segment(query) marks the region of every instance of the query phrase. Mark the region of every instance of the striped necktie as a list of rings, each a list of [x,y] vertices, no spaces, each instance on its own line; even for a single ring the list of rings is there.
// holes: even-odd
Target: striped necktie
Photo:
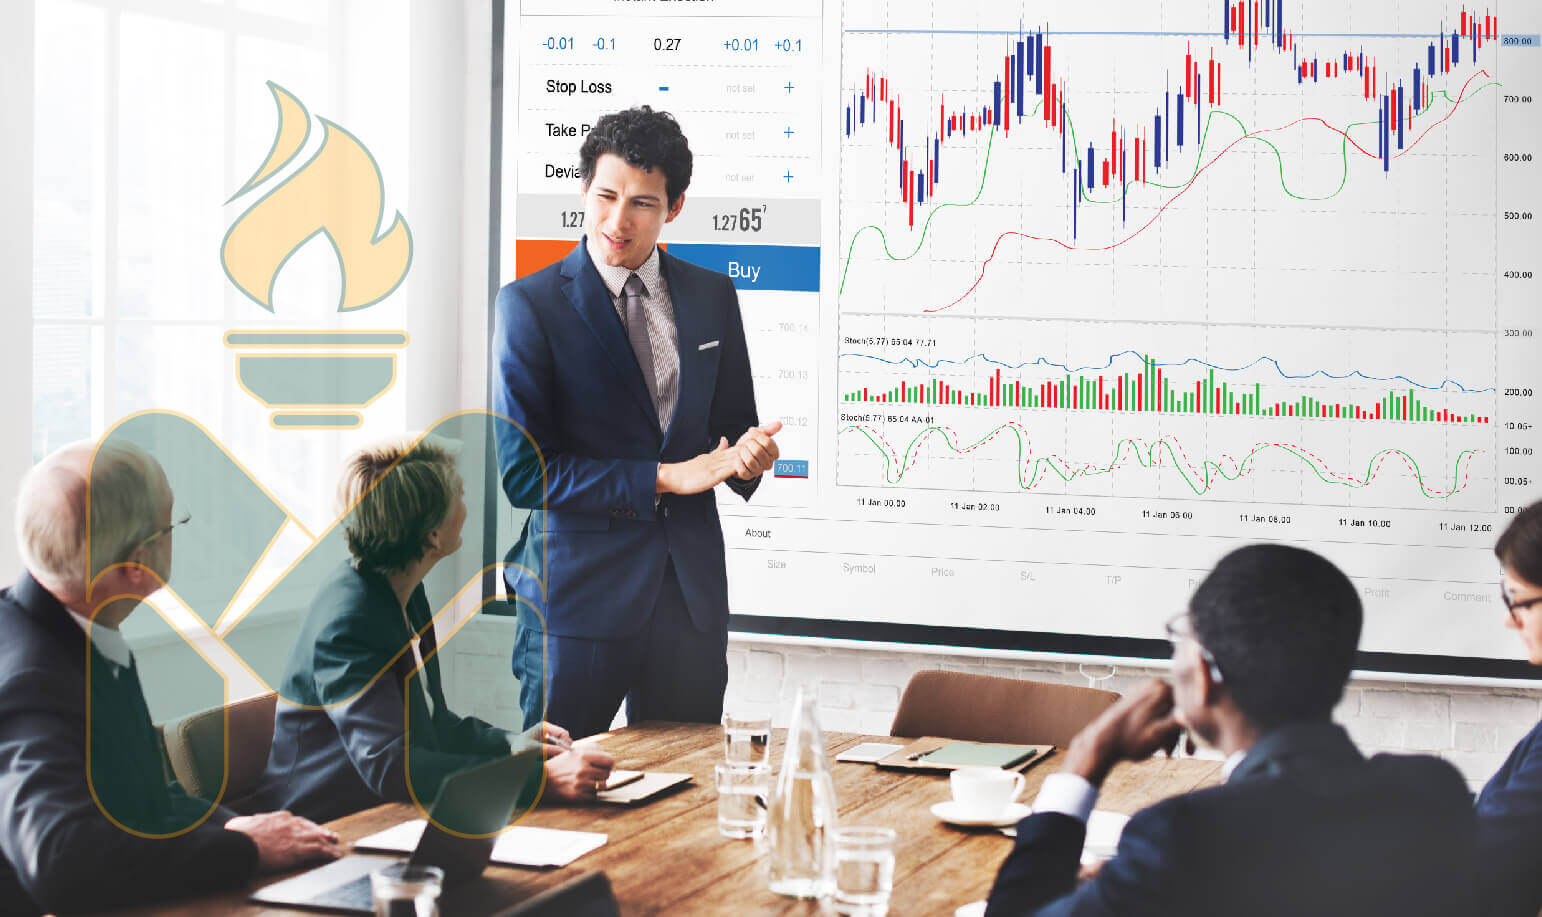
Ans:
[[[641,278],[634,272],[628,278],[623,287],[622,295],[628,338],[662,426],[663,412],[659,400],[659,385],[655,375],[653,355],[648,330],[646,312],[643,302],[646,291]]]

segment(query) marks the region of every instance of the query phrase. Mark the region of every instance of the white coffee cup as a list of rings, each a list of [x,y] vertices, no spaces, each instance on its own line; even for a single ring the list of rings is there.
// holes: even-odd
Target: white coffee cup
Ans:
[[[990,767],[967,767],[954,770],[950,776],[951,789],[956,807],[963,816],[970,818],[990,818],[1003,812],[1021,794],[1026,780],[1021,773]]]

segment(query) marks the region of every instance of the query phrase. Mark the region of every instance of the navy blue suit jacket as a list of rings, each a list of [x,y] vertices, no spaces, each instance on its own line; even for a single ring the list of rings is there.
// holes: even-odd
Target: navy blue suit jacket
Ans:
[[[113,674],[109,664],[87,644],[86,636],[61,604],[26,573],[14,586],[0,593],[0,621],[6,637],[0,641],[0,852],[0,914],[27,914],[106,909],[236,886],[250,879],[257,865],[258,849],[248,836],[222,828],[234,812],[220,807],[190,831],[185,830],[210,810],[210,802],[189,796],[165,778],[157,735],[134,667]],[[87,755],[87,697],[91,710],[91,755]],[[125,827],[146,834],[176,834],[158,839],[130,833]],[[86,665],[92,665],[88,694]]]
[[[497,296],[495,409],[524,430],[501,423],[497,438],[502,486],[512,505],[533,511],[510,554],[506,579],[512,592],[541,610],[546,632],[567,637],[620,638],[639,631],[659,592],[667,564],[672,559],[693,625],[704,631],[725,628],[728,609],[723,539],[713,492],[655,497],[658,464],[685,461],[714,447],[721,436],[733,443],[758,421],[743,327],[734,286],[728,278],[661,252],[661,268],[671,296],[678,335],[680,365],[678,401],[668,431],[660,432],[656,410],[610,295],[581,241],[562,261],[505,286]],[[730,480],[729,485],[747,499],[757,482]]]
[[[259,788],[241,806],[248,810],[286,809],[320,823],[388,801],[431,803],[446,775],[509,753],[509,733],[475,718],[458,716],[447,708],[441,685],[429,605],[421,584],[409,600],[405,621],[402,607],[384,575],[355,569],[345,561],[321,587],[300,630],[282,682],[271,751]],[[420,633],[420,652],[425,659],[422,675],[412,675],[417,663],[409,647],[412,633]],[[431,714],[423,693],[425,681],[435,706]]]
[[[1096,878],[1078,886],[1077,874],[1085,830],[1082,821],[1059,813],[1034,813],[1019,823],[1016,846],[1002,866],[990,897],[988,915],[1242,915],[1266,917],[1472,914],[1474,908],[1473,853],[1475,826],[1463,778],[1449,764],[1428,756],[1362,756],[1339,726],[1325,722],[1295,724],[1270,732],[1256,744],[1226,784],[1169,799],[1135,814],[1124,829],[1115,858],[1104,863]]]
[[[1521,915],[1535,917],[1542,908],[1542,722],[1512,749],[1503,765],[1487,783],[1477,800],[1479,851],[1479,881],[1482,887],[1485,913],[1491,915]]]

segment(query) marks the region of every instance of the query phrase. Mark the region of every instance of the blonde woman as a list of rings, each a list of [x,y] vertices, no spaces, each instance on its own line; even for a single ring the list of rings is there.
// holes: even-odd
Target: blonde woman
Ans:
[[[285,809],[322,822],[388,801],[430,801],[448,774],[537,740],[568,746],[570,736],[558,726],[539,724],[538,738],[502,730],[476,718],[459,716],[446,707],[435,650],[431,605],[421,581],[437,563],[460,549],[467,510],[452,453],[433,439],[398,438],[361,449],[346,460],[338,498],[349,513],[344,524],[349,556],[322,586],[307,615],[286,668],[281,696],[295,703],[279,703],[272,748],[261,787],[248,803]],[[547,791],[569,801],[590,797],[607,778],[615,761],[599,748],[581,744],[546,761]],[[407,678],[421,664],[419,676]]]

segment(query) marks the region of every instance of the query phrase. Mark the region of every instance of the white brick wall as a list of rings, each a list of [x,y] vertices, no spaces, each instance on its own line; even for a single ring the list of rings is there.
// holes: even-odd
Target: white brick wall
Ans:
[[[725,705],[730,709],[770,713],[778,726],[785,726],[798,685],[810,685],[818,692],[820,723],[829,730],[887,734],[904,685],[916,671],[933,668],[1096,687],[1125,692],[1145,679],[1164,674],[1162,669],[1122,664],[1086,664],[766,642],[731,639],[728,655],[729,685]],[[1499,766],[1513,745],[1542,718],[1542,688],[1510,687],[1497,688],[1359,679],[1352,682],[1335,714],[1364,752],[1420,752],[1440,755],[1458,768],[1476,791]],[[477,616],[446,647],[446,688],[452,708],[513,728],[520,721],[516,685],[508,672],[515,628],[511,619]]]

